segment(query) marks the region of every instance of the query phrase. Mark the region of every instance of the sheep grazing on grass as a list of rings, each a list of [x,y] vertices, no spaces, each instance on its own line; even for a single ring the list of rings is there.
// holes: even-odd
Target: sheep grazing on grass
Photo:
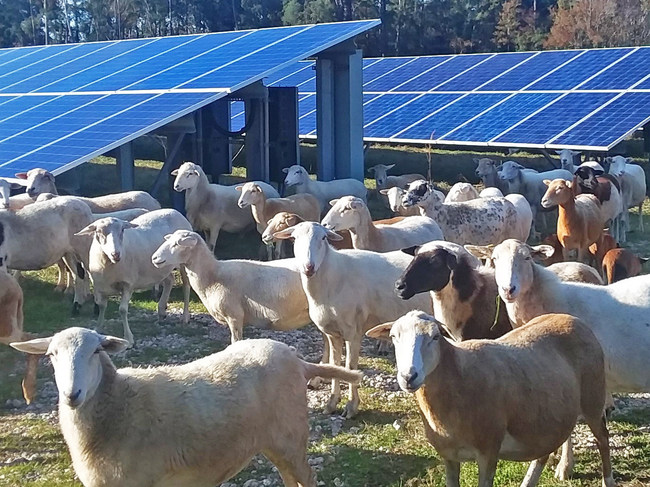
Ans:
[[[419,245],[432,240],[443,240],[443,234],[437,223],[429,217],[423,216],[411,216],[391,224],[380,224],[373,222],[370,212],[365,202],[359,198],[348,196],[335,200],[330,201],[331,208],[322,221],[323,226],[334,231],[346,230],[350,231],[354,248],[379,252],[387,252],[414,245]]]
[[[230,478],[247,465],[254,455],[262,453],[276,465],[286,487],[316,487],[316,481],[307,460],[308,432],[307,380],[316,376],[359,382],[361,374],[336,367],[312,364],[299,359],[294,350],[284,344],[270,340],[247,340],[236,343],[222,351],[184,365],[116,369],[108,354],[120,352],[128,346],[127,341],[83,328],[69,328],[50,337],[11,344],[17,350],[50,356],[59,393],[59,420],[62,433],[70,451],[75,472],[85,487],[165,487],[176,486],[213,487]]]
[[[32,339],[32,335],[23,331],[23,293],[21,287],[11,275],[3,271],[0,271],[0,343],[8,345],[12,342]],[[27,359],[25,374],[22,383],[22,389],[24,398],[27,404],[30,404],[36,396],[36,383],[37,369],[39,357],[31,354]]]
[[[250,210],[238,206],[239,193],[234,186],[226,186],[209,183],[208,179],[202,168],[196,164],[189,162],[185,162],[177,169],[170,173],[175,176],[174,190],[178,192],[185,192],[185,208],[187,216],[194,230],[203,232],[210,249],[214,251],[218,236],[221,230],[234,233],[244,231],[255,223]],[[257,182],[268,198],[278,198],[279,194],[273,187],[263,182]]]
[[[543,180],[548,188],[541,201],[542,207],[549,208],[557,205],[559,209],[557,225],[557,237],[563,248],[563,257],[565,261],[569,259],[569,253],[572,249],[577,251],[577,260],[585,263],[589,250],[589,246],[595,243],[599,243],[602,238],[604,221],[600,203],[594,195],[588,194],[580,194],[576,196],[574,187],[572,182],[561,179]]]
[[[456,343],[446,338],[444,326],[434,318],[420,311],[413,311],[392,323],[380,325],[366,333],[373,338],[391,337],[395,347],[398,383],[404,391],[414,393],[423,418],[426,437],[442,457],[445,465],[447,487],[460,487],[460,462],[477,461],[480,487],[492,487],[499,459],[532,462],[521,486],[536,487],[548,458],[569,436],[579,417],[583,417],[595,437],[602,464],[602,482],[604,487],[615,487],[610,460],[609,438],[604,412],[606,394],[603,353],[597,339],[587,326],[578,319],[564,314],[544,315],[496,340],[473,340]]]
[[[326,212],[329,207],[329,202],[334,199],[349,195],[358,197],[364,201],[367,201],[367,190],[363,182],[351,178],[328,181],[317,181],[310,178],[309,174],[305,168],[299,165],[294,165],[288,168],[282,170],[286,174],[285,183],[288,187],[294,186],[296,193],[309,193],[316,197],[320,204],[322,213]]]
[[[399,277],[412,258],[399,251],[382,253],[354,249],[338,251],[329,245],[328,240],[336,241],[342,239],[339,235],[316,223],[304,222],[276,234],[275,238],[295,238],[294,250],[302,284],[309,306],[309,315],[317,327],[327,336],[330,343],[330,363],[339,364],[341,357],[342,340],[346,343],[346,367],[352,370],[357,368],[363,333],[371,327],[388,320],[394,319],[414,308],[431,310],[430,298],[424,295],[407,302],[402,300],[394,293],[392,283]],[[349,400],[345,407],[344,415],[350,419],[357,413],[359,405],[358,386],[350,384]],[[329,413],[335,411],[340,400],[340,383],[335,379],[332,383],[332,392],[326,408]]]
[[[95,302],[99,309],[98,326],[102,326],[109,296],[118,294],[121,296],[119,310],[124,330],[124,336],[129,343],[133,345],[133,335],[128,324],[128,307],[132,295],[136,290],[148,289],[162,282],[162,293],[158,303],[158,315],[160,319],[164,318],[174,279],[172,272],[175,266],[171,265],[156,267],[151,262],[151,255],[163,242],[166,235],[178,230],[191,230],[190,223],[178,212],[169,208],[150,212],[129,222],[110,217],[98,220],[79,231],[77,235],[94,237],[90,247],[88,267],[94,286]],[[183,322],[189,323],[189,304],[190,286],[182,266],[180,272],[183,283],[184,299]]]

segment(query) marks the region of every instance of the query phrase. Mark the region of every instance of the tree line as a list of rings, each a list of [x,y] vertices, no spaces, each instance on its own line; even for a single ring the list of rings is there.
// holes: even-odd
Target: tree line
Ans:
[[[607,47],[650,44],[650,0],[333,0],[0,0],[0,46],[6,47],[189,34],[310,23],[380,18],[383,25],[361,37],[359,42],[366,56],[383,56],[527,50],[586,47]]]

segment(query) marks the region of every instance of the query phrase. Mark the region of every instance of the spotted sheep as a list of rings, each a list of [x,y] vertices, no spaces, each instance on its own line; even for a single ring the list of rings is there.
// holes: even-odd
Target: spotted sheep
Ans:
[[[610,221],[610,233],[618,243],[620,241],[625,241],[624,229],[620,222],[622,218],[623,204],[620,185],[617,179],[607,174],[598,176],[593,168],[586,166],[580,166],[575,171],[573,183],[576,191],[585,194],[593,194],[597,198],[601,205],[602,218],[606,222]]]
[[[419,206],[421,214],[430,217],[438,223],[446,240],[454,243],[465,244],[485,245],[498,243],[508,238],[517,238],[526,239],[530,230],[519,224],[517,210],[510,200],[503,198],[479,198],[464,202],[446,203],[439,193],[434,190],[431,184],[424,180],[419,180],[410,184],[404,196],[403,202],[405,206]]]

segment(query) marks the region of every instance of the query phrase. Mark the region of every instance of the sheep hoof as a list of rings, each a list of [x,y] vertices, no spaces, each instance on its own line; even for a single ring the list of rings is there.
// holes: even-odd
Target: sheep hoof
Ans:
[[[343,416],[347,419],[351,419],[355,416],[357,415],[359,406],[358,402],[353,401],[349,401],[345,406]]]
[[[58,293],[62,293],[66,291],[66,286],[64,285],[57,285],[56,287],[55,285],[54,291]]]
[[[309,389],[319,389],[323,384],[323,379],[320,377],[315,377],[311,379],[310,379],[307,384]]]
[[[77,302],[74,302],[73,304],[72,311],[72,315],[73,317],[81,315],[80,314],[81,304]]]
[[[93,314],[95,318],[99,317],[100,310],[99,305],[95,303],[94,305]]]
[[[555,478],[561,481],[567,481],[571,478],[573,468],[569,463],[565,463],[561,461],[559,462],[555,470]]]
[[[325,415],[326,414],[333,414],[338,408],[338,404],[340,400],[340,398],[336,396],[331,396],[324,410]]]

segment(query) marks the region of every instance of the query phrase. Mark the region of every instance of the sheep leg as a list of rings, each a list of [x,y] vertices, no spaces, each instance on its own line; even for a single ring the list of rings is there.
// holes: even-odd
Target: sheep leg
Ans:
[[[262,453],[277,467],[285,487],[316,487],[316,483],[314,474],[308,463],[306,448],[296,448],[296,451],[291,452],[287,451],[267,450]],[[304,442],[295,441],[296,444],[306,445],[307,441],[306,438]],[[289,439],[287,443],[294,443],[294,439]]]
[[[122,292],[121,297],[119,308],[119,312],[123,325],[124,333],[124,337],[129,343],[129,347],[132,347],[134,342],[134,338],[129,326],[128,319],[128,309],[130,300],[132,296],[133,290],[127,286],[125,286]]]
[[[321,332],[323,344],[323,351],[321,360],[320,364],[327,364],[329,360],[330,356],[330,350],[329,341],[326,335]],[[320,388],[323,383],[323,378],[319,377],[315,377],[310,379],[308,383],[308,387],[312,389],[316,389]]]
[[[333,378],[331,384],[331,394],[327,404],[324,410],[326,414],[330,414],[336,411],[340,398],[340,383],[339,379]],[[329,335],[327,335],[329,341],[330,353],[330,364],[335,365],[340,365],[342,348],[342,341],[340,337],[336,337]]]
[[[217,229],[211,230],[206,231],[206,241],[212,253],[214,253],[215,252],[216,244],[219,234],[220,230],[218,227]]]
[[[570,435],[569,438],[563,443],[562,448],[560,461],[556,467],[555,472],[555,477],[560,480],[564,481],[569,479],[572,475],[574,466],[574,460],[572,444],[572,439]]]
[[[105,314],[107,306],[108,300],[108,296],[101,294],[96,291],[94,296],[95,304],[97,311],[97,326],[100,327],[102,326],[105,318]]]
[[[86,273],[81,264],[72,253],[68,253],[63,256],[64,263],[74,275],[74,296],[73,301],[72,316],[78,316],[85,297],[85,289],[86,291],[85,281]]]
[[[56,264],[58,269],[57,283],[55,287],[55,292],[62,292],[67,289],[66,283],[68,275],[68,271],[67,267],[63,261],[59,260]]]
[[[567,248],[563,246],[562,249],[563,261],[566,262],[570,261],[570,249]]]
[[[479,474],[479,478],[478,487],[493,487],[494,480],[498,459],[497,455],[492,455],[480,454],[477,459]]]
[[[36,395],[36,387],[37,371],[40,355],[31,354],[27,354],[26,361],[26,369],[22,384],[23,397],[28,405],[33,401]],[[34,336],[28,333],[23,333],[22,338],[23,341],[32,339]]]
[[[184,324],[189,323],[190,315],[189,307],[190,293],[191,289],[185,266],[180,266],[179,271],[180,272],[183,289],[184,303],[183,312],[183,316],[182,320]]]
[[[446,487],[460,487],[460,462],[453,461],[449,460],[443,460],[445,467]]]
[[[350,370],[358,370],[359,357],[361,344],[361,336],[355,336],[350,340],[346,340],[346,367]],[[353,418],[358,412],[360,400],[358,390],[358,384],[349,384],[349,400],[345,407],[344,416],[348,419]]]
[[[644,232],[643,215],[642,209],[643,203],[644,202],[640,203],[638,207],[639,217],[639,228],[640,232]]]
[[[234,343],[238,341],[243,339],[243,321],[235,319],[230,319],[227,324],[230,330],[231,334],[231,343]]]
[[[172,273],[162,281],[162,291],[161,296],[158,302],[158,321],[165,319],[166,315],[168,302],[172,288],[174,283],[174,278]],[[127,304],[128,307],[128,301]]]
[[[531,463],[523,480],[520,487],[536,487],[538,483],[544,468],[548,460],[549,455],[545,456],[535,460]]]
[[[602,484],[603,487],[613,487],[616,485],[613,478],[610,454],[609,435],[606,424],[606,419],[604,413],[598,417],[594,417],[590,414],[588,418],[585,414],[585,421],[594,435],[601,458],[603,475]]]

